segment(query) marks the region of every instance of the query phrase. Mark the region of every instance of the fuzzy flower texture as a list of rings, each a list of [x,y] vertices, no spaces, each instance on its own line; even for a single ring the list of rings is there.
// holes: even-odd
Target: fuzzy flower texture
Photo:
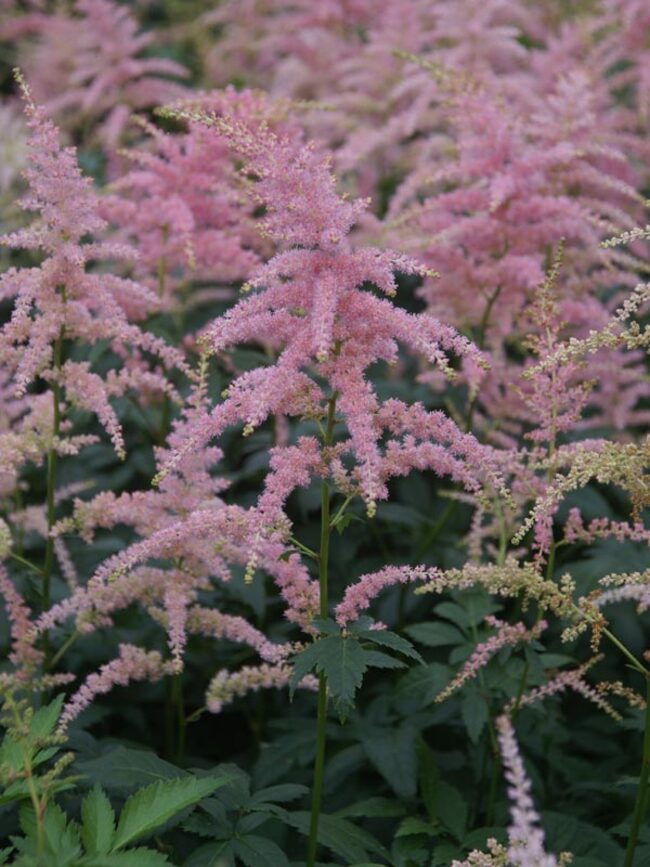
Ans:
[[[338,489],[349,496],[360,495],[371,517],[378,501],[387,498],[387,481],[416,469],[449,476],[469,490],[478,491],[487,480],[500,487],[491,453],[444,415],[394,398],[381,402],[367,376],[368,368],[377,362],[395,363],[400,343],[453,377],[450,353],[460,358],[472,383],[477,386],[485,362],[478,350],[464,337],[428,313],[413,315],[391,302],[397,291],[395,272],[422,276],[426,270],[412,259],[392,251],[352,246],[347,235],[365,208],[365,201],[349,201],[337,193],[328,160],[315,147],[275,133],[264,123],[251,124],[231,114],[203,114],[189,109],[174,112],[176,117],[207,124],[228,142],[241,161],[247,178],[253,179],[252,194],[265,211],[263,230],[281,249],[255,272],[246,287],[251,293],[208,327],[202,338],[211,353],[220,353],[238,344],[271,341],[276,353],[275,363],[236,376],[220,403],[202,417],[163,468],[162,476],[231,425],[242,424],[245,436],[276,413],[325,423],[329,409],[331,427],[344,423],[348,435],[322,445],[315,436],[303,436],[297,445],[277,447],[271,453],[271,472],[257,506],[260,522],[259,537],[285,538],[288,525],[282,509],[291,490],[309,483],[313,476],[331,477]]]

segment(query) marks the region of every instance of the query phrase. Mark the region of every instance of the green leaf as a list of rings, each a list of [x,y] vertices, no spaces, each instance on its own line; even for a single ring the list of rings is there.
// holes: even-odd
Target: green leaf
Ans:
[[[484,728],[488,723],[489,719],[489,715],[486,702],[476,690],[472,690],[465,695],[462,705],[462,716],[470,739],[473,743],[477,743]]]
[[[403,726],[399,728],[370,731],[362,736],[361,740],[368,758],[398,796],[404,799],[409,799],[415,796],[416,788],[417,768],[414,731],[409,727]]]
[[[115,815],[108,797],[97,783],[90,793],[84,798],[81,808],[82,828],[81,833],[84,846],[87,853],[91,855],[109,853],[115,831]]]
[[[397,801],[392,799],[381,797],[373,797],[354,803],[338,811],[335,815],[343,818],[350,817],[377,818],[383,818],[398,817],[403,815],[405,811],[405,807]]]
[[[467,805],[459,791],[441,779],[439,786],[438,811],[438,818],[441,822],[453,835],[457,840],[462,841],[466,830],[467,818]]]
[[[144,786],[156,781],[166,780],[189,776],[187,772],[160,758],[152,751],[140,750],[120,746],[95,759],[75,763],[76,768],[109,791],[127,792],[133,789]]]
[[[287,857],[282,851],[277,844],[270,840],[256,835],[248,835],[234,840],[234,851],[237,857],[248,867],[290,867],[290,863]]]
[[[408,640],[391,631],[380,629],[375,630],[368,630],[358,633],[359,637],[401,653],[406,656],[418,662],[424,664],[424,660],[419,653]]]
[[[15,851],[13,845],[0,850],[0,864],[6,864],[9,858],[13,853]]]
[[[60,748],[58,747],[49,747],[38,751],[33,758],[32,763],[32,767],[37,766],[47,761],[51,758],[58,753]]]
[[[335,635],[339,636],[341,633],[341,629],[334,619],[330,618],[315,618],[312,622],[312,624],[318,631],[322,635]]]
[[[130,844],[135,840],[149,834],[179,813],[209,795],[229,780],[225,776],[200,779],[190,777],[174,780],[156,782],[137,792],[127,800],[121,813],[112,847],[116,850]]]
[[[417,743],[418,779],[420,794],[429,818],[432,823],[437,819],[438,811],[437,806],[440,777],[434,751],[420,738]]]
[[[451,645],[463,644],[466,640],[462,633],[457,627],[443,621],[436,622],[425,622],[414,624],[405,628],[406,633],[415,641],[429,647],[435,647]]]
[[[298,784],[282,784],[258,790],[251,798],[248,805],[250,807],[262,805],[278,802],[282,803],[294,800],[309,793],[309,789],[306,786]]]
[[[352,522],[365,523],[364,519],[350,512],[346,512],[337,522],[334,526],[338,534],[341,535]]]
[[[30,724],[29,739],[42,740],[52,735],[59,718],[64,698],[64,694],[59,694],[51,703],[46,706],[41,708],[34,714]]]
[[[234,867],[235,863],[234,856],[234,840],[221,840],[216,842],[207,844],[198,848],[192,854],[185,862],[185,867]]]
[[[606,864],[620,864],[623,856],[623,850],[611,836],[597,826],[573,816],[551,811],[544,811],[542,818],[548,841],[549,847],[553,851],[571,851],[576,856],[583,856],[601,859]],[[645,862],[639,859],[639,867]]]
[[[338,636],[330,636],[317,640],[295,657],[291,688],[292,693],[303,677],[313,670],[326,676],[328,688],[335,701],[340,713],[343,714],[352,707],[356,691],[361,685],[364,674],[368,666],[365,652],[361,645],[355,638]]]
[[[413,668],[401,678],[397,688],[398,697],[403,698],[417,700],[421,705],[425,705],[432,701],[437,694],[445,687],[453,676],[453,671],[450,667],[435,662],[424,666],[418,666]]]
[[[437,605],[434,610],[437,616],[449,620],[454,624],[463,628],[469,628],[471,625],[471,618],[466,609],[462,606],[455,602],[445,601]]]
[[[67,817],[61,808],[56,804],[50,802],[45,813],[43,827],[47,850],[58,857],[63,862],[81,853],[81,840],[78,828],[75,822],[68,823]]]
[[[343,858],[349,866],[357,862],[367,861],[369,854],[376,854],[386,858],[387,853],[383,845],[370,834],[344,819],[333,815],[321,814],[319,822],[318,835],[318,842],[327,847],[335,854]],[[309,834],[310,812],[296,812],[288,815],[286,821],[305,835]]]
[[[148,848],[136,848],[125,852],[119,852],[99,855],[89,860],[83,860],[84,867],[119,867],[167,867],[171,863],[165,854]]]
[[[0,765],[8,767],[11,771],[18,772],[24,769],[24,753],[20,741],[16,740],[7,734],[0,745]]]
[[[20,779],[15,781],[5,788],[0,798],[0,806],[14,801],[23,800],[30,797],[29,787],[25,780]]]
[[[374,667],[384,669],[398,669],[405,668],[406,664],[402,660],[379,651],[371,650],[364,650],[364,654],[365,662],[367,667]]]
[[[436,832],[430,823],[418,817],[406,817],[401,823],[395,835],[396,838],[411,836],[415,836],[424,834],[428,836],[435,836]]]

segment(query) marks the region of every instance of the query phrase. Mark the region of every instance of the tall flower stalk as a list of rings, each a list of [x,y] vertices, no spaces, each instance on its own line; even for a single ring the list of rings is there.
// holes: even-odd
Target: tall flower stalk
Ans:
[[[318,832],[325,764],[327,709],[327,682],[325,674],[321,672],[319,678],[317,715],[316,748],[312,789],[312,803],[310,820],[307,867],[314,867],[318,843]],[[327,480],[321,480],[321,529],[319,555],[319,611],[321,619],[325,620],[329,615],[329,548],[332,529],[330,511],[330,487]],[[323,437],[323,447],[328,448],[332,445],[335,422],[336,404],[337,395],[335,394],[329,399],[326,426]]]

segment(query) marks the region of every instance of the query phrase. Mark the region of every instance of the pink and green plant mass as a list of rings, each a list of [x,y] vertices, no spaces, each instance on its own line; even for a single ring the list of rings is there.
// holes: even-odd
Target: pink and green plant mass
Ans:
[[[155,0],[0,0],[0,722],[0,864],[34,867],[640,867],[650,862],[650,649],[646,648],[650,602],[650,224],[650,8],[645,0],[320,0]]]

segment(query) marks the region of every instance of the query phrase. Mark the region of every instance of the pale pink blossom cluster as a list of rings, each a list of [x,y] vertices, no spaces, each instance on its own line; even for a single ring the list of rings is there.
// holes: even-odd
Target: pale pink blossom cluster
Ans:
[[[386,588],[397,585],[428,581],[433,583],[442,575],[437,568],[427,568],[421,565],[414,567],[387,566],[377,572],[360,576],[355,582],[346,588],[342,601],[336,606],[336,620],[343,627],[359,618],[362,613],[369,608],[373,600]]]
[[[256,271],[248,283],[251,293],[208,327],[203,339],[212,353],[220,353],[238,344],[263,341],[266,334],[273,334],[277,352],[275,363],[236,376],[222,401],[191,430],[185,443],[164,467],[164,474],[233,424],[243,424],[245,436],[275,414],[323,419],[330,400],[337,406],[334,421],[345,423],[347,438],[322,451],[316,439],[303,438],[297,446],[278,447],[272,452],[271,473],[259,502],[260,538],[286,539],[287,525],[280,512],[292,489],[307,484],[312,476],[333,474],[339,485],[343,480],[364,499],[369,515],[374,515],[377,501],[387,497],[387,480],[415,468],[449,476],[475,492],[487,478],[498,487],[500,483],[492,454],[440,412],[427,412],[420,404],[409,405],[395,399],[381,403],[365,371],[375,361],[395,362],[399,343],[451,374],[449,352],[467,360],[477,376],[480,372],[482,357],[464,337],[428,314],[409,314],[388,300],[396,294],[395,272],[418,274],[423,270],[415,261],[389,251],[351,246],[347,236],[364,208],[361,201],[350,202],[337,193],[327,160],[311,145],[305,146],[262,125],[253,126],[226,114],[178,113],[213,127],[244,161],[245,171],[256,179],[252,194],[265,208],[263,228],[276,243],[291,244]],[[370,283],[378,287],[385,299],[362,287]],[[352,470],[341,460],[351,455],[357,463]],[[326,389],[309,372],[328,384]]]
[[[478,676],[480,670],[485,667],[492,657],[501,650],[507,647],[513,647],[520,643],[530,643],[537,640],[548,624],[545,620],[541,620],[529,630],[524,623],[509,624],[491,615],[485,618],[486,624],[497,631],[485,641],[478,644],[471,655],[454,678],[436,697],[436,702],[442,702],[472,679]]]
[[[603,711],[616,720],[621,718],[617,711],[609,704],[600,692],[586,682],[585,677],[586,671],[603,657],[597,656],[577,668],[561,672],[556,675],[540,687],[536,687],[524,694],[519,703],[520,707],[531,705],[541,701],[550,696],[562,693],[569,689],[577,693],[587,700],[592,702]]]
[[[215,676],[208,687],[206,699],[209,710],[214,713],[220,713],[225,705],[229,704],[237,697],[241,697],[261,689],[281,688],[288,687],[291,680],[293,669],[289,665],[263,663],[256,667],[244,666],[235,672],[222,671]],[[318,679],[310,675],[302,679],[298,687],[314,691],[318,688]]]
[[[9,268],[0,276],[0,298],[14,302],[11,317],[0,331],[0,362],[12,373],[16,394],[21,397],[38,376],[63,389],[70,403],[96,414],[111,437],[118,454],[125,455],[120,426],[108,399],[108,391],[101,378],[91,371],[87,363],[60,359],[63,340],[94,344],[107,339],[125,360],[136,350],[135,360],[141,364],[137,352],[155,353],[166,365],[188,370],[182,354],[152,334],[141,329],[133,320],[141,319],[156,306],[156,299],[143,285],[110,273],[92,273],[88,268],[89,263],[135,255],[128,247],[87,239],[100,235],[106,226],[98,212],[98,198],[90,179],[80,173],[75,148],[62,148],[57,129],[33,101],[27,86],[23,84],[29,130],[27,179],[30,190],[21,202],[22,207],[39,215],[31,225],[0,238],[5,247],[38,251],[46,257],[37,267]],[[164,375],[148,375],[164,394],[168,388]],[[129,383],[116,377],[110,384],[115,394],[119,383],[128,388]]]
[[[581,542],[588,544],[597,539],[612,538],[620,542],[631,541],[650,544],[650,529],[646,528],[642,522],[631,523],[616,521],[606,518],[595,518],[586,524],[579,509],[574,507],[570,510],[564,526],[564,538],[568,543]]]
[[[119,656],[102,666],[99,672],[89,675],[85,682],[70,698],[64,707],[59,720],[59,730],[64,732],[73,720],[99,696],[108,692],[116,686],[126,686],[133,682],[149,681],[154,682],[175,671],[173,664],[166,663],[157,651],[145,651],[138,647],[123,643],[119,648]]]
[[[185,308],[217,299],[231,298],[233,283],[243,283],[257,264],[268,246],[255,229],[252,204],[242,199],[241,187],[226,144],[199,124],[191,124],[187,132],[171,134],[141,120],[147,139],[126,153],[131,167],[111,184],[111,194],[102,201],[102,214],[117,230],[117,236],[136,247],[139,253],[134,274],[158,296],[165,308]],[[244,99],[230,90],[225,97],[231,102]]]
[[[37,37],[34,44],[28,44],[19,60],[33,86],[36,97],[65,128],[74,129],[93,126],[95,135],[110,152],[119,145],[133,112],[158,105],[183,95],[187,89],[180,83],[187,75],[187,70],[180,64],[168,58],[145,55],[152,44],[152,35],[141,31],[137,21],[126,5],[110,0],[75,0],[70,13],[61,8],[58,13],[32,18]]]
[[[508,795],[511,802],[511,823],[508,830],[509,838],[508,858],[510,863],[519,867],[559,867],[556,857],[546,852],[544,833],[540,826],[540,817],[535,808],[531,793],[531,784],[526,772],[510,717],[505,714],[497,718],[496,725],[505,777],[508,785]]]

